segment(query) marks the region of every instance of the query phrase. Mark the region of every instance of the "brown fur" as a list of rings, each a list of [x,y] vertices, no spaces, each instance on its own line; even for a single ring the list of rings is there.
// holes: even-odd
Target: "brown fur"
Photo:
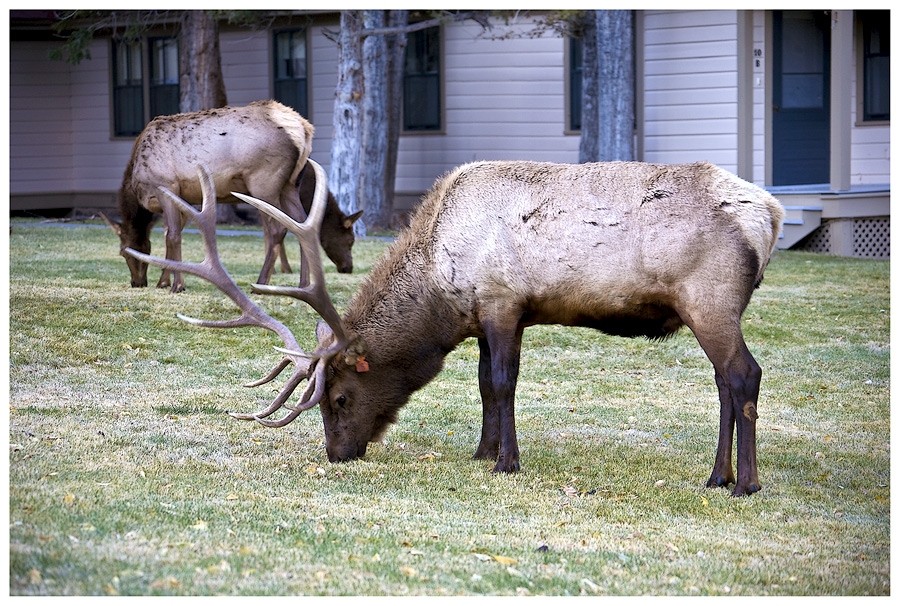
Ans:
[[[755,444],[755,413],[761,373],[741,337],[740,319],[774,249],[784,215],[780,203],[763,190],[709,164],[666,165],[623,163],[568,165],[526,162],[483,162],[462,166],[439,180],[424,199],[411,224],[376,267],[351,302],[342,321],[356,355],[363,351],[370,369],[359,373],[340,356],[333,362],[326,395],[320,405],[326,429],[326,447],[330,460],[344,460],[364,456],[367,443],[381,435],[413,393],[439,373],[445,355],[466,337],[477,337],[481,353],[479,380],[483,403],[483,430],[476,457],[497,460],[495,471],[512,472],[520,467],[514,420],[514,400],[522,332],[526,326],[550,323],[593,327],[615,335],[663,338],[687,324],[713,363],[721,402],[719,444],[708,486],[735,484],[734,495],[759,491]],[[731,452],[734,428],[738,430],[738,476],[732,472]]]
[[[350,215],[345,215],[341,210],[333,194],[329,191],[327,195],[326,208],[321,227],[320,238],[323,249],[335,265],[339,273],[352,273],[353,266],[352,255],[352,247],[355,241],[353,225],[362,215],[364,211],[359,211]],[[298,189],[301,203],[306,214],[310,211],[316,184],[316,178],[311,166],[307,164],[302,170],[298,178]]]

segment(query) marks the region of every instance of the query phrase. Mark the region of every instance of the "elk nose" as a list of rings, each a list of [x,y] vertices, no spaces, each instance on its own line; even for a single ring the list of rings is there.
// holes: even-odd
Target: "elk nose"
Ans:
[[[344,445],[340,447],[331,448],[326,445],[326,451],[329,461],[333,463],[346,462],[361,458],[366,454],[367,442],[361,445],[351,444]]]

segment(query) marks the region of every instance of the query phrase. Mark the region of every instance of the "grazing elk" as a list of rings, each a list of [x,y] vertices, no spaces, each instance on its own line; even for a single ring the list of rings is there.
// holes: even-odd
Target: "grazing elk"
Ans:
[[[243,312],[233,321],[183,320],[210,327],[260,326],[276,332],[285,343],[282,360],[255,386],[272,380],[292,362],[296,368],[270,406],[256,413],[232,415],[279,427],[318,404],[324,421],[326,453],[331,462],[362,458],[369,442],[380,437],[412,394],[439,373],[445,356],[467,337],[477,337],[480,350],[479,383],[483,407],[483,427],[475,458],[496,460],[495,472],[516,472],[520,465],[514,418],[514,400],[523,330],[530,325],[551,323],[592,327],[614,335],[665,338],[687,324],[713,364],[720,401],[720,422],[716,457],[707,487],[734,484],[733,495],[747,495],[759,490],[755,436],[761,369],[746,347],[739,322],[754,289],[759,285],[780,231],[784,211],[778,201],[763,190],[709,163],[666,165],[621,162],[573,165],[526,162],[481,162],[461,166],[435,182],[408,227],[372,271],[340,318],[328,297],[316,248],[317,229],[323,214],[324,191],[318,191],[309,218],[300,225],[264,202],[239,196],[283,223],[301,239],[302,261],[310,264],[311,277],[297,287],[252,286],[255,293],[291,295],[309,303],[324,320],[317,329],[318,347],[311,353],[302,352],[290,330],[267,314],[236,286],[217,259],[214,229],[215,193],[210,175],[203,176],[204,206],[199,213],[167,192],[173,201],[195,216],[207,245],[203,264],[177,263],[126,250],[139,259],[206,278],[228,295]],[[298,404],[285,406],[288,397],[307,376],[310,380]],[[732,445],[737,427],[737,477],[732,469]],[[283,405],[290,411],[280,420],[267,419]],[[320,167],[311,161],[321,182],[325,179]]]
[[[327,256],[335,265],[338,273],[352,273],[353,268],[352,253],[352,248],[355,241],[353,225],[362,215],[364,211],[359,211],[347,216],[343,213],[332,193],[328,190],[325,210],[321,227],[320,242]],[[317,180],[314,171],[308,162],[301,171],[297,185],[302,206],[306,215],[310,212]]]
[[[158,187],[165,187],[185,200],[199,204],[202,195],[193,167],[204,163],[210,170],[219,192],[237,191],[250,194],[276,205],[292,217],[301,218],[301,203],[296,183],[310,153],[314,131],[313,126],[295,111],[275,101],[270,101],[157,117],[148,124],[135,141],[118,196],[121,223],[117,224],[104,217],[120,238],[122,249],[129,248],[150,253],[150,233],[155,213],[162,213],[165,226],[166,258],[181,260],[181,236],[186,218],[178,209],[158,197]],[[282,252],[286,228],[262,214],[265,243],[265,256],[258,282],[268,283],[278,254]],[[147,264],[126,255],[133,288],[147,286]],[[164,270],[156,286],[178,292],[185,288],[181,273]],[[282,270],[290,270],[282,253]]]

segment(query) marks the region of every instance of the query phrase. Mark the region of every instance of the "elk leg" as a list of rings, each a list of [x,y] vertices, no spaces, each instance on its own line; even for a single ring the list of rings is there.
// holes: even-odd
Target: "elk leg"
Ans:
[[[287,233],[286,229],[266,215],[260,213],[264,236],[265,248],[265,254],[263,264],[257,283],[262,284],[268,284],[274,269],[275,261],[278,255],[278,250],[279,246],[283,246],[283,241]]]
[[[277,245],[279,259],[280,261],[281,272],[287,274],[293,273],[286,253],[286,249],[283,242]]]
[[[756,439],[757,404],[761,377],[761,369],[747,348],[738,324],[730,328],[720,325],[710,330],[704,330],[691,326],[701,345],[714,366],[720,399],[720,427],[716,458],[713,470],[707,486],[726,486],[734,477],[731,471],[731,453],[733,429],[737,428],[737,481],[732,492],[733,496],[744,496],[758,491],[762,488],[758,478]]]
[[[514,408],[515,391],[518,375],[523,327],[518,323],[518,315],[507,314],[506,318],[515,317],[512,321],[508,320],[497,324],[490,322],[485,323],[485,331],[490,360],[490,383],[499,431],[499,452],[494,472],[514,473],[520,470],[519,452],[515,427]]]
[[[185,218],[179,210],[170,203],[166,202],[163,206],[164,210],[163,214],[164,218],[165,228],[166,258],[172,260],[181,261],[182,232],[185,224]],[[171,286],[171,292],[176,293],[184,291],[184,278],[180,272],[164,269],[157,284],[157,288],[166,288]]]
[[[716,456],[712,473],[707,483],[707,487],[723,487],[735,483],[735,479],[732,466],[732,448],[735,424],[734,410],[732,404],[731,394],[725,380],[716,372],[715,377],[719,393],[720,405],[720,424]]]
[[[479,388],[482,401],[483,423],[480,442],[473,458],[487,460],[497,460],[499,451],[500,439],[500,421],[491,381],[491,359],[490,350],[486,339],[479,337],[478,341],[480,353],[479,364]]]

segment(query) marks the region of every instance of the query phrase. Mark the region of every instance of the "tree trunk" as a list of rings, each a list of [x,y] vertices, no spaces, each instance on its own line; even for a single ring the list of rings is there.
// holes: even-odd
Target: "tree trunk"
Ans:
[[[634,160],[634,100],[635,80],[633,46],[634,34],[633,16],[631,10],[598,10],[597,15],[597,30],[599,73],[599,114],[600,118],[599,141],[599,157],[601,161]]]
[[[386,199],[385,181],[387,161],[386,154],[388,146],[388,83],[389,79],[387,37],[382,35],[366,36],[362,44],[363,65],[362,69],[365,89],[362,101],[363,113],[362,152],[359,197],[365,212],[362,219],[368,228],[384,224],[383,215],[385,210],[390,211]],[[363,14],[363,24],[366,29],[383,28],[386,23],[386,10],[365,10]]]
[[[202,10],[186,10],[184,15],[178,40],[179,48],[179,110],[185,113],[226,106],[227,101],[222,72],[218,30],[218,23],[210,12]],[[234,204],[219,204],[217,208],[217,222],[229,224],[237,222],[238,218]]]
[[[219,45],[218,25],[210,12],[201,10],[190,10],[185,12],[179,37],[179,66],[180,112],[190,112],[225,106],[227,101],[222,73]]]
[[[329,186],[344,214],[352,214],[361,208],[358,193],[360,181],[361,102],[364,92],[362,65],[362,42],[361,37],[362,19],[359,11],[341,11],[340,25],[338,67],[338,81],[335,93]],[[357,236],[365,235],[366,230],[363,220],[355,221],[354,230]]]
[[[579,163],[595,162],[599,160],[599,142],[600,116],[598,108],[599,86],[599,75],[596,18],[595,11],[586,11],[582,25],[582,83],[581,120],[581,132],[579,152]]]
[[[402,92],[406,45],[407,37],[405,33],[399,33],[387,37],[388,51],[388,95],[387,99],[388,143],[386,152],[385,193],[386,208],[382,212],[382,226],[386,228],[392,227],[397,167],[402,115]],[[404,28],[408,23],[408,10],[391,10],[388,15],[389,27]]]

